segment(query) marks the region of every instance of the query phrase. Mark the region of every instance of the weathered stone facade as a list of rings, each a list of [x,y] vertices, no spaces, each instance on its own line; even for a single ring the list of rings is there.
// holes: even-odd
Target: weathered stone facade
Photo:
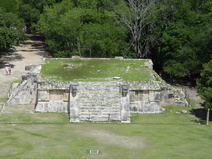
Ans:
[[[73,82],[51,81],[45,81],[39,80],[39,73],[32,72],[23,77],[22,82],[14,88],[7,103],[11,105],[24,104],[35,104],[35,112],[64,112],[68,113],[70,122],[80,122],[84,121],[101,122],[119,121],[122,122],[130,122],[130,113],[161,113],[162,109],[161,104],[187,105],[183,92],[179,89],[175,90],[164,83],[160,81],[150,81],[146,82],[142,81],[132,82],[125,82],[118,80],[115,78],[108,82]]]
[[[56,82],[52,81],[50,82],[37,82],[37,97],[35,111],[38,112],[68,112],[69,94],[69,88],[70,83],[62,82]]]
[[[70,106],[69,104],[70,112],[70,121],[72,122],[87,121],[116,121],[129,122],[130,120],[130,114],[129,107],[127,101],[126,101],[128,97],[122,95],[122,91],[121,93],[119,89],[120,83],[118,82],[80,82],[76,84],[78,85],[71,85],[70,90]],[[73,90],[76,89],[76,93],[74,95]]]
[[[68,112],[70,116],[70,122],[91,121],[115,121],[130,122],[130,112],[139,113],[158,113],[162,112],[160,104],[160,90],[158,87],[157,82],[119,82],[115,81],[111,82],[79,82],[75,83],[71,82],[57,82],[54,81],[50,82],[38,82],[37,87],[37,100],[36,104],[35,111],[40,112]]]

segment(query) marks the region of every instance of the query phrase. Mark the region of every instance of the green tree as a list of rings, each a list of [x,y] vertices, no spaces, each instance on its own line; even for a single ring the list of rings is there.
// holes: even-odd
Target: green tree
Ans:
[[[39,19],[40,13],[38,9],[32,7],[28,4],[22,4],[20,7],[19,12],[19,16],[25,20],[25,22],[31,23],[33,22],[37,22]]]
[[[19,15],[23,20],[24,18],[25,23],[27,27],[27,29],[31,30],[32,27],[34,29],[33,25],[36,24],[40,17],[40,15],[43,11],[45,7],[46,6],[50,6],[56,3],[60,2],[60,0],[19,0]]]
[[[169,27],[170,28],[165,31],[164,30],[161,41],[162,43],[161,52],[165,53],[164,60],[164,65],[163,67],[164,71],[176,77],[180,77],[191,76],[191,74],[195,74],[198,66],[200,65],[200,61],[199,61],[196,53],[192,47],[191,45],[192,37],[193,39],[194,30],[193,28],[186,25],[182,22],[176,22],[168,25]]]
[[[209,113],[210,109],[212,109],[212,60],[209,60],[211,61],[203,65],[203,70],[201,72],[201,76],[199,80],[197,80],[197,86],[199,95],[201,96],[204,101],[203,106],[204,107],[207,109],[208,109],[207,122],[208,125]]]
[[[58,2],[59,2],[61,1],[53,0],[19,0],[21,4],[26,4],[30,6],[32,8],[37,10],[41,13],[42,13],[45,6],[49,6],[54,4]]]
[[[78,34],[77,30],[78,31],[80,26],[80,22],[79,20],[81,16],[81,9],[79,8],[74,9],[74,4],[71,2],[67,1],[63,1],[63,2],[56,4],[51,7],[46,6],[43,15],[42,13],[39,22],[38,20],[37,26],[38,32],[42,33],[44,35],[46,44],[48,49],[53,56],[62,57],[66,56],[70,56],[69,54],[75,50],[76,46],[76,38],[77,40],[76,34]]]
[[[61,57],[65,57],[75,55],[87,56],[98,57],[109,57],[119,55],[123,52],[125,46],[126,46],[124,41],[126,37],[124,29],[121,28],[119,24],[115,23],[113,17],[106,15],[104,11],[99,8],[97,1],[93,0],[88,1],[63,1],[50,7],[45,7],[44,12],[41,16],[37,26],[38,31],[44,34],[46,41],[47,46],[49,50],[54,56]]]
[[[7,12],[11,12],[17,14],[18,13],[19,5],[19,0],[0,0],[0,7],[4,8],[4,11]]]
[[[211,24],[211,6],[209,0],[199,1],[184,1],[172,0],[168,1],[162,0],[160,4],[160,8],[157,14],[157,19],[156,26],[153,33],[157,36],[157,45],[154,49],[153,60],[156,67],[173,76],[178,77],[196,78],[199,74],[201,69],[202,64],[208,62],[210,58],[211,52],[211,47],[209,44],[211,40]]]
[[[82,39],[82,43],[84,48],[84,56],[95,57],[105,57],[124,56],[128,56],[126,55],[125,54],[125,48],[126,44],[124,40],[126,39],[126,35],[124,30],[119,28],[115,23],[111,24],[107,23],[102,24],[93,23],[85,25],[84,24],[82,31],[81,30],[83,41]]]
[[[24,24],[23,20],[19,19],[17,15],[11,12],[5,12],[4,8],[1,8],[0,6],[0,51],[4,51],[10,49],[12,45],[18,45],[20,41],[24,39],[25,37],[23,29],[24,28]]]

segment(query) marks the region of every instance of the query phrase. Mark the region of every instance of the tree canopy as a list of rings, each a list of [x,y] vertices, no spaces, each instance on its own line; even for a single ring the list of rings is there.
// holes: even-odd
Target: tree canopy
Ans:
[[[68,57],[74,55],[86,56],[93,57],[110,57],[118,55],[122,55],[125,53],[124,50],[126,46],[126,29],[122,28],[120,24],[116,23],[111,17],[106,14],[103,8],[99,7],[97,1],[75,1],[75,3],[70,1],[63,1],[51,7],[45,7],[44,12],[41,16],[39,20],[37,26],[38,30],[44,35],[49,50],[53,56],[62,57]]]
[[[20,41],[24,39],[25,35],[24,34],[23,27],[24,29],[24,24],[23,20],[18,17],[18,15],[13,12],[7,11],[8,5],[6,8],[2,7],[0,7],[0,52],[3,51],[10,49],[12,46],[13,45],[18,45]]]
[[[176,77],[193,77],[199,74],[202,64],[208,62],[211,57],[211,46],[208,45],[208,43],[211,39],[212,31],[210,26],[212,25],[211,16],[212,3],[206,0],[202,1],[197,0],[195,1],[180,1],[172,0],[164,4],[160,7],[159,14],[159,19],[155,28],[155,33],[158,37],[157,46],[154,48],[153,59],[157,68],[157,66],[165,72],[172,75]]]
[[[155,70],[177,77],[195,78],[199,77],[203,64],[209,62],[211,58],[212,16],[212,4],[211,0],[123,0],[6,0],[0,0],[0,50],[8,49],[13,45],[19,42],[23,36],[23,28],[25,24],[28,27],[34,27],[37,33],[41,34],[45,37],[45,41],[48,51],[55,57],[69,57],[75,55],[90,57],[106,57],[123,56],[126,58],[150,58],[154,61]]]

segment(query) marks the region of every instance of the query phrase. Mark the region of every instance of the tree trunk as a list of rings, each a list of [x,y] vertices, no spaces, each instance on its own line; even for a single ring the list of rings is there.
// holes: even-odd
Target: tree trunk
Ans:
[[[91,48],[91,46],[89,50],[90,54],[90,59],[91,57],[91,52],[92,54]]]
[[[209,121],[210,109],[208,108],[206,120],[206,124],[208,127]]]

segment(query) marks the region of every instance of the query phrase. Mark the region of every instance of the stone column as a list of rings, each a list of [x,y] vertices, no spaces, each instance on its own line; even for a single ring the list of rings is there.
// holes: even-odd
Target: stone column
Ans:
[[[71,85],[70,88],[69,103],[69,114],[70,122],[80,122],[79,111],[78,102],[77,104],[78,99],[77,86],[79,85]]]
[[[125,96],[127,97],[122,97],[121,102],[121,122],[124,123],[130,123],[130,105],[129,101],[130,103],[129,99],[129,95]]]
[[[121,100],[121,122],[124,123],[130,123],[130,99],[129,86],[127,85],[121,85],[121,91],[122,95]]]

